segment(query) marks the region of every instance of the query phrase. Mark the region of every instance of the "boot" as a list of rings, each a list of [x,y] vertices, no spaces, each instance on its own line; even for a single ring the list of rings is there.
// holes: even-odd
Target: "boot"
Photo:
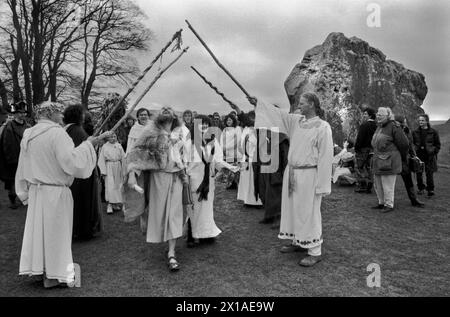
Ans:
[[[366,193],[370,194],[372,193],[373,183],[369,182],[368,182],[367,186]]]

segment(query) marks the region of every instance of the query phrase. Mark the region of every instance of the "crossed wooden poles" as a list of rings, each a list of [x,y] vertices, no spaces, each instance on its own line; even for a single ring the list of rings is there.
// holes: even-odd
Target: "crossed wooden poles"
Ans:
[[[102,130],[123,102],[135,88],[171,44],[176,40],[178,41],[178,47],[181,40],[181,35],[182,29],[174,34],[172,38],[144,71],[117,103],[110,112],[106,119],[101,122],[99,122],[95,128],[94,136],[97,136]],[[176,58],[157,74],[155,78],[139,97],[126,113],[115,125],[110,131],[115,131],[120,125],[132,112],[137,106],[148,92],[167,70],[180,59],[182,55],[186,53],[189,47],[186,47]],[[252,97],[245,89],[221,63],[203,40],[189,22],[185,20],[189,28],[197,38],[207,51],[216,63],[230,78],[240,89],[248,98]],[[197,70],[192,65],[191,67],[201,79],[235,110],[238,107],[221,92]]]

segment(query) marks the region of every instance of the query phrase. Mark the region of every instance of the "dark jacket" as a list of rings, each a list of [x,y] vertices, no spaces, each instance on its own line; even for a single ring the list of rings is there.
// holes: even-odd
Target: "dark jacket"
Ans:
[[[402,161],[403,166],[403,170],[402,173],[410,173],[409,163],[409,159],[412,157],[416,156],[416,153],[414,148],[412,132],[411,131],[408,126],[403,126],[403,127],[399,124],[398,124],[402,129],[404,133],[408,140],[408,151],[407,155]]]
[[[372,140],[372,145],[374,153],[372,164],[373,173],[376,175],[394,175],[402,173],[402,161],[406,160],[407,158],[409,147],[409,143],[407,138],[402,129],[393,121],[388,121],[388,122],[377,128]]]
[[[95,168],[91,176],[87,179],[75,179],[70,188],[72,193],[73,201],[73,227],[72,234],[74,238],[83,239],[89,239],[100,232],[102,229],[101,206],[100,193],[101,188],[97,168]],[[66,131],[73,140],[75,147],[79,146],[84,141],[88,138],[88,135],[84,129],[83,126],[74,124],[68,127]]]
[[[363,123],[359,128],[355,144],[355,152],[359,152],[364,148],[372,148],[371,142],[374,134],[377,128],[377,125],[375,121],[371,120],[368,121]]]
[[[24,131],[29,127],[25,121],[22,125],[15,120],[11,120],[6,124],[0,137],[0,179],[5,180],[14,180],[19,158],[20,150],[20,145],[23,135]]]
[[[437,156],[439,152],[441,147],[440,138],[438,132],[430,127],[426,130],[419,127],[418,129],[413,132],[413,141],[416,153],[419,158],[425,163],[427,167],[434,171],[437,171]]]

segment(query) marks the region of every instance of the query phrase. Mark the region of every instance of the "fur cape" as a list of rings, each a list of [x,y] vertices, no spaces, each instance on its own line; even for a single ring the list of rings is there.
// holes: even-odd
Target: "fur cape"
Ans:
[[[166,131],[157,125],[154,121],[150,121],[144,129],[131,150],[126,157],[127,173],[133,170],[135,171],[156,170],[164,170],[168,164],[169,156],[170,134]]]

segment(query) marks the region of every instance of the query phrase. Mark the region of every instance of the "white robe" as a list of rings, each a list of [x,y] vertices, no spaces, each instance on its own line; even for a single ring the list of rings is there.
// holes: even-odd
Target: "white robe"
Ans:
[[[108,142],[102,146],[99,156],[98,165],[102,175],[106,175],[105,180],[105,198],[108,203],[123,203],[123,182],[125,170],[125,160],[124,162],[125,154],[121,145],[117,142],[113,144]]]
[[[137,122],[135,122],[135,123],[130,130],[128,137],[127,143],[127,147],[126,154],[128,154],[131,150],[133,148],[134,144],[137,140],[141,134],[145,127],[145,125],[142,125]]]
[[[241,160],[242,156],[239,150],[239,146],[241,138],[242,131],[240,127],[226,127],[222,132],[220,139],[220,145],[224,152],[224,160],[229,163],[233,163]]]
[[[250,127],[246,127],[243,131],[241,137],[239,149],[242,164],[244,164],[243,169],[241,169],[239,181],[237,199],[244,201],[244,204],[256,206],[261,206],[262,202],[258,197],[257,201],[254,194],[254,173],[251,162],[254,162],[254,158],[256,158],[257,138],[255,129]]]
[[[320,209],[322,196],[331,194],[331,179],[333,155],[333,144],[331,127],[328,123],[317,117],[305,120],[304,116],[289,114],[273,106],[259,101],[256,110],[256,127],[263,128],[278,127],[280,132],[287,134],[290,139],[290,147],[288,157],[288,165],[284,173],[282,199],[282,212],[279,238],[291,240],[293,244],[306,248],[314,248],[322,245],[322,222]],[[295,183],[294,192],[289,195],[289,175],[290,167],[294,167],[293,176]],[[295,168],[308,166],[317,166],[316,168],[300,169]]]
[[[48,279],[57,279],[61,282],[70,283],[74,278],[74,270],[71,247],[72,237],[73,209],[73,198],[69,187],[75,178],[89,178],[96,165],[96,153],[91,143],[86,141],[75,148],[72,140],[62,127],[48,120],[40,120],[37,125],[25,131],[21,144],[21,149],[15,183],[17,194],[20,200],[28,204],[27,214],[21,253],[19,275],[41,275],[45,273]]]
[[[184,159],[187,164],[186,172],[190,178],[191,189],[193,201],[193,206],[187,208],[188,217],[191,219],[192,233],[193,237],[197,239],[217,237],[222,231],[215,225],[213,207],[215,187],[215,171],[224,168],[233,169],[233,166],[223,161],[223,153],[220,144],[214,140],[215,151],[210,161],[210,170],[209,191],[207,200],[198,201],[199,196],[196,192],[202,182],[204,175],[204,170],[205,166],[201,159],[199,153],[195,150],[195,146],[190,142],[186,142],[184,151],[185,155]],[[212,144],[201,148],[206,157],[211,157]]]

